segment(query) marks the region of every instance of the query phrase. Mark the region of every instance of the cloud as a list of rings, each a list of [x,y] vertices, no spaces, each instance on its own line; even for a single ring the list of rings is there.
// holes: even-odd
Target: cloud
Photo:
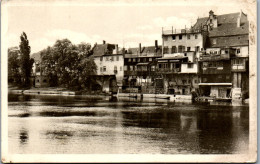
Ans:
[[[153,23],[158,27],[172,27],[178,29],[185,28],[185,24],[188,28],[191,24],[191,21],[188,19],[173,16],[169,17],[168,17],[164,19],[165,18],[159,17],[153,19]]]
[[[140,30],[150,30],[154,28],[150,25],[144,25],[142,26],[138,26],[137,29]]]
[[[46,33],[46,37],[50,38],[61,39],[67,38],[68,39],[73,43],[76,44],[78,44],[82,42],[90,43],[95,44],[93,43],[101,41],[101,36],[94,34],[96,35],[93,35],[89,36],[84,33],[78,32],[73,31],[65,29],[57,29],[49,31]]]

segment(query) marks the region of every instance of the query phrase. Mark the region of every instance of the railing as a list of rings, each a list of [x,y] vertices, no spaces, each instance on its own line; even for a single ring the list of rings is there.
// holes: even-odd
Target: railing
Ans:
[[[163,35],[167,35],[168,33],[168,35],[173,34],[180,34],[193,33],[197,33],[201,32],[201,29],[193,29],[191,28],[187,29],[189,28],[183,29],[175,29],[172,27],[170,28],[164,28],[162,29],[162,33]]]
[[[157,68],[156,71],[160,73],[176,73],[180,72],[180,68]]]
[[[229,69],[225,69],[222,67],[205,67],[202,69],[202,73],[205,74],[225,74],[230,73],[230,70]]]
[[[230,58],[230,54],[208,54],[206,55],[201,55],[200,57],[200,61],[212,61],[225,60],[229,60]]]

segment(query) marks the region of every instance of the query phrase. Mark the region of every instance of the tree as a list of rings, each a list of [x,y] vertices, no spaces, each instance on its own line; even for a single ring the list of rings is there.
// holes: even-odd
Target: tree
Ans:
[[[31,48],[29,45],[29,40],[28,42],[27,36],[25,32],[24,31],[20,37],[21,41],[19,46],[20,50],[21,57],[20,60],[21,75],[22,79],[22,86],[25,87],[26,87],[30,86],[30,79],[32,67],[34,60],[30,58],[30,54]]]
[[[8,80],[9,82],[13,82],[15,84],[20,84],[21,77],[20,73],[19,64],[20,63],[19,56],[19,51],[18,47],[10,47],[12,48],[8,48]]]
[[[89,58],[92,52],[91,45],[85,43],[81,43],[77,45],[72,44],[68,39],[64,39],[56,41],[53,47],[49,47],[41,52],[42,58],[42,65],[44,66],[46,75],[51,78],[50,81],[55,81],[60,86],[64,86],[68,88],[79,89],[83,87],[88,86],[86,84],[92,81],[94,82],[93,75],[97,74],[96,73],[96,66],[93,59]]]

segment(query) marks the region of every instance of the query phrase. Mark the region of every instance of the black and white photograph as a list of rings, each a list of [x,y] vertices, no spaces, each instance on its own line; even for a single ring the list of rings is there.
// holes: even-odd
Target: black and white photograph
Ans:
[[[256,0],[220,0],[216,1],[204,0],[157,0],[130,1],[126,0],[70,1],[34,0],[16,1],[2,0],[1,5],[1,134],[2,163],[31,162],[229,162],[255,162],[257,158],[257,26]]]

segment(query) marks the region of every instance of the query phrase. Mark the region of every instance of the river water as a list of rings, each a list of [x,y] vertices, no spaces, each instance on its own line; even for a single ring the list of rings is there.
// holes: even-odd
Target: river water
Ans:
[[[215,154],[224,154],[247,153],[249,140],[249,106],[233,106],[224,103],[219,105],[206,103],[170,102],[167,100],[156,100],[152,99],[142,100],[138,100],[130,98],[124,98],[120,99],[107,97],[81,96],[33,95],[20,95],[8,94],[8,149],[9,153],[22,154],[59,154],[63,153],[76,154],[114,154],[118,153],[129,154]]]

